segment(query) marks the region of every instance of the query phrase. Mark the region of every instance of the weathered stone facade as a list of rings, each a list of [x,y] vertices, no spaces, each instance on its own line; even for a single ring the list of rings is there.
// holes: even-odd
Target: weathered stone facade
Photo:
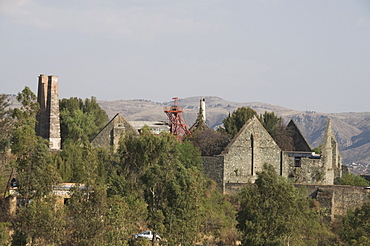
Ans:
[[[296,188],[300,189],[309,197],[316,199],[319,203],[321,209],[325,209],[330,216],[330,220],[338,219],[342,218],[346,214],[349,209],[353,209],[362,206],[365,202],[369,202],[369,192],[370,190],[365,187],[357,186],[335,185],[311,185],[295,184]]]
[[[50,149],[54,150],[58,150],[61,148],[60,125],[59,107],[58,90],[58,77],[52,75],[50,76],[42,74],[39,76],[38,93],[38,97],[37,99],[40,106],[37,116],[36,134],[41,137],[50,141]]]
[[[92,140],[91,143],[94,147],[101,147],[108,148],[113,147],[114,151],[115,150],[117,149],[120,137],[126,134],[132,134],[136,136],[140,136],[138,132],[123,116],[118,113],[112,119]]]
[[[281,173],[280,169],[280,153],[281,151],[279,147],[272,138],[256,117],[254,117],[246,123],[221,154],[224,158],[224,183],[241,183],[254,182],[257,177],[256,172],[262,171],[263,163],[268,163],[272,165],[278,173]]]
[[[213,157],[203,157],[203,164],[205,172],[218,183],[223,193],[227,193],[234,189],[248,183],[254,183],[257,177],[256,173],[260,171],[265,163],[272,165],[278,174],[289,179],[294,183],[334,185],[341,176],[341,158],[339,154],[337,143],[329,120],[322,147],[322,155],[317,155],[311,152],[311,148],[293,122],[289,123],[287,128],[292,136],[294,145],[292,151],[286,151],[282,150],[262,125],[256,117],[252,117],[243,127],[220,155]]]

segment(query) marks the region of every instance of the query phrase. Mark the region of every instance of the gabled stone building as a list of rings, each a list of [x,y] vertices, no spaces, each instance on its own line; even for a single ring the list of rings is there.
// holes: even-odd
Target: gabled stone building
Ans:
[[[115,150],[117,149],[120,137],[125,135],[127,134],[131,134],[135,136],[139,136],[139,132],[120,114],[118,112],[97,135],[93,138],[91,142],[92,146],[97,147],[101,147],[108,148],[113,147],[114,151]]]
[[[223,193],[231,192],[240,188],[249,182],[253,183],[257,178],[257,172],[261,171],[265,163],[272,165],[278,174],[288,178],[294,183],[309,184],[318,184],[333,185],[341,176],[341,172],[342,166],[337,143],[329,120],[323,142],[321,155],[313,153],[307,142],[292,120],[288,125],[287,129],[292,138],[293,146],[292,150],[282,150],[255,116],[244,125],[220,155],[209,157],[203,157],[203,164],[205,172],[213,179],[217,182]]]

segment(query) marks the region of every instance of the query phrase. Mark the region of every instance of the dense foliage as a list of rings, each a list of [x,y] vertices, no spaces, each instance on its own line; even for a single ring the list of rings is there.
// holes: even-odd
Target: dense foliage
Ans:
[[[357,208],[354,210],[350,210],[344,218],[343,221],[343,229],[341,235],[347,244],[353,246],[361,246],[370,245],[370,202],[366,202],[361,208]]]
[[[4,94],[0,94],[0,154],[2,154],[6,149],[6,148],[10,146],[11,133],[12,127],[12,123],[11,112],[9,109],[8,96]]]
[[[247,121],[255,116],[257,116],[257,112],[250,108],[243,107],[239,108],[226,118],[223,120],[223,124],[224,128],[221,130],[223,130],[227,133],[233,138],[245,124]]]
[[[293,150],[293,144],[292,139],[290,135],[290,133],[284,123],[282,117],[280,117],[276,116],[274,112],[265,112],[264,114],[260,114],[258,117],[259,120],[267,131],[279,146],[282,150]]]
[[[240,195],[240,209],[238,213],[238,227],[242,233],[242,245],[259,245],[263,246],[272,245],[332,245],[334,239],[324,223],[320,223],[320,219],[317,213],[309,207],[309,201],[284,178],[277,175],[273,167],[269,165],[265,165],[263,171],[259,173],[255,185],[250,185],[244,188]]]
[[[81,142],[89,142],[101,129],[108,121],[108,117],[105,111],[100,108],[95,97],[88,99],[83,100],[78,98],[73,98],[60,100],[60,115],[61,133],[62,143],[69,142],[67,141],[74,142],[78,141]]]
[[[212,156],[220,154],[225,147],[226,147],[230,140],[229,139],[229,135],[223,132],[217,131],[211,130],[213,129],[205,128],[207,129],[196,130],[196,131],[192,133],[192,135],[187,137],[188,140],[196,147],[201,151],[201,155],[204,156]]]
[[[350,172],[346,174],[345,174],[341,177],[339,182],[340,182],[341,185],[345,185],[362,186],[369,186],[369,181],[368,181],[364,178],[360,176],[354,174]]]

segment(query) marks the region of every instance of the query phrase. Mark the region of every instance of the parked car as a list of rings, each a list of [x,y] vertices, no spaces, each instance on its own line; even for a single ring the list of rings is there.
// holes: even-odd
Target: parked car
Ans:
[[[150,240],[153,240],[153,232],[151,231],[144,231],[144,232],[136,234],[134,234],[134,238],[136,239],[138,238],[142,238]],[[155,234],[156,241],[160,241],[161,239],[161,237],[157,234]]]

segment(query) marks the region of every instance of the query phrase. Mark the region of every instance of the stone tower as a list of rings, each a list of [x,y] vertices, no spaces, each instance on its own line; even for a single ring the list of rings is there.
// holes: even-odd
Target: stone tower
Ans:
[[[325,177],[326,182],[329,184],[338,184],[339,177],[340,179],[342,175],[341,169],[342,171],[342,160],[340,155],[337,141],[332,127],[331,121],[332,120],[328,119],[323,141],[322,146],[322,154],[324,157]]]
[[[54,150],[58,150],[61,148],[60,125],[59,110],[58,87],[58,76],[41,74],[39,77],[38,90],[38,102],[40,105],[40,109],[37,115],[37,119],[36,134],[41,137],[50,141],[50,149]]]

